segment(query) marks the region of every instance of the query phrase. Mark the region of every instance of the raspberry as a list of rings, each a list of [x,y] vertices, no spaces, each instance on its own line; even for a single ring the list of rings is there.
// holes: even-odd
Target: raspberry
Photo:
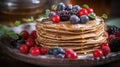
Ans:
[[[116,36],[112,34],[111,35],[110,34],[108,38],[109,42],[113,40],[115,37]]]
[[[78,11],[79,16],[86,15],[88,15],[88,13],[87,9],[82,8],[79,12]]]
[[[31,47],[29,52],[31,52],[29,53],[33,56],[37,56],[40,55],[40,51],[39,48],[35,47]]]
[[[98,49],[94,50],[93,54],[94,58],[101,58],[103,55],[102,51]]]
[[[47,48],[41,48],[39,49],[42,55],[43,55],[47,54],[47,50],[48,52]]]
[[[106,56],[110,53],[110,48],[107,46],[103,46],[102,49],[103,55]]]
[[[71,49],[67,49],[65,52],[65,58],[70,59],[77,59],[78,57],[77,53],[75,52]]]
[[[28,48],[26,44],[22,44],[19,48],[20,52],[24,54],[27,54],[28,52]]]
[[[106,42],[104,42],[100,44],[101,48],[103,48],[105,46],[109,47],[108,46],[110,45]]]
[[[29,33],[25,30],[24,30],[19,34],[25,39],[27,39],[29,37]]]
[[[60,21],[60,17],[57,15],[53,15],[52,18],[53,23],[59,23]]]
[[[88,14],[93,13],[93,9],[91,8],[87,8]]]

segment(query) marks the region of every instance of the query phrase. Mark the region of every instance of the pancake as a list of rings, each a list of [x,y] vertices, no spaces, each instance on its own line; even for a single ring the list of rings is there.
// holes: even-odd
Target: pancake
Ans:
[[[47,21],[41,22],[37,20],[36,21],[37,25],[36,23],[36,30],[37,36],[36,40],[37,46],[49,48],[52,48],[56,46],[61,47],[64,49],[70,48],[74,50],[79,54],[85,54],[90,53],[95,49],[100,48],[100,43],[108,41],[107,40],[108,36],[105,35],[106,31],[106,29],[105,24],[103,19],[99,17],[98,16],[95,20],[91,20],[85,24],[72,24],[68,22],[70,21],[67,21],[63,22],[63,21],[57,24],[53,24],[52,21]]]

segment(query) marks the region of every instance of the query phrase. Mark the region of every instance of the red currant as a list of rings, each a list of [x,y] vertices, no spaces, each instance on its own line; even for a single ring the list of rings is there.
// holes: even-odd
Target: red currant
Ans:
[[[109,47],[108,46],[110,45],[106,42],[104,42],[100,44],[101,48],[105,46]]]
[[[48,50],[45,48],[40,48],[40,51],[42,55],[48,54],[47,53]]]
[[[78,13],[79,16],[86,15],[88,15],[88,13],[87,9],[82,8]]]
[[[31,47],[29,52],[31,52],[29,53],[33,56],[37,56],[40,55],[40,51],[39,48],[35,47]]]
[[[115,38],[115,35],[111,34],[110,36],[109,34],[108,40],[111,41]]]
[[[25,30],[24,30],[20,33],[23,38],[26,39],[29,37],[29,33]]]
[[[75,52],[71,49],[67,49],[65,52],[65,58],[70,59],[77,59],[78,57],[77,53]]]
[[[53,15],[52,18],[53,23],[59,23],[60,21],[60,17],[57,15]]]
[[[102,51],[98,49],[94,50],[93,54],[94,58],[101,58],[103,55]]]
[[[22,44],[19,48],[20,52],[24,54],[27,54],[28,52],[28,48],[26,44]]]
[[[33,47],[35,43],[33,39],[29,37],[26,41],[26,45],[29,47]]]
[[[65,53],[72,53],[75,52],[71,49],[67,49],[66,48]]]
[[[31,35],[35,40],[37,38],[36,31],[34,29],[31,33]]]
[[[102,51],[104,56],[108,55],[110,52],[110,48],[108,46],[104,46],[103,48],[102,46]]]
[[[120,39],[120,33],[119,31],[116,35],[116,37],[119,37]]]
[[[87,8],[88,14],[93,13],[93,9],[91,8]]]

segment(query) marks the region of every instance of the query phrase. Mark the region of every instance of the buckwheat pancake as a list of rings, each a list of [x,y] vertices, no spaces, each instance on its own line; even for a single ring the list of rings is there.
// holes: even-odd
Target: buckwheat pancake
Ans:
[[[37,38],[36,41],[37,45],[40,46],[48,48],[52,48],[56,46],[58,46],[64,48],[64,49],[71,48],[77,52],[79,54],[86,54],[91,52],[95,49],[100,48],[100,43],[107,41],[107,37],[109,36],[105,35],[106,31],[105,31],[106,29],[105,24],[103,19],[99,17],[98,16],[95,20],[91,20],[85,24],[73,24],[69,23],[69,21],[62,22],[55,24],[52,23],[52,21],[43,21],[45,22],[35,21],[37,22],[36,27]]]

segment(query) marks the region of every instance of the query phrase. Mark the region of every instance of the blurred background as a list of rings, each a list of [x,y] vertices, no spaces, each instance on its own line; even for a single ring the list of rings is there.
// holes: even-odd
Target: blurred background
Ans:
[[[120,8],[119,10],[120,6],[120,0],[0,0],[0,24],[12,25],[10,26],[12,26],[15,21],[18,20],[22,21],[23,23],[22,19],[24,18],[28,18],[32,16],[35,18],[39,17],[37,16],[43,13],[45,12],[43,11],[47,8],[51,8],[49,7],[53,4],[56,4],[60,2],[68,3],[72,3],[73,5],[78,4],[81,6],[84,4],[88,4],[91,8],[93,8],[96,14],[100,16],[104,13],[106,13],[109,17],[109,19],[118,18],[120,17]]]
[[[23,18],[28,18],[32,16],[35,18],[38,18],[39,15],[43,14],[45,9],[50,8],[51,5],[60,3],[61,2],[68,3],[72,3],[73,5],[78,4],[81,6],[84,4],[88,4],[91,8],[93,8],[96,14],[100,16],[104,13],[108,14],[109,18],[108,17],[108,21],[111,21],[113,19],[118,19],[116,18],[120,19],[120,0],[0,0],[0,24],[4,24],[6,25],[13,26],[14,22],[17,20],[22,21],[22,23],[24,23]],[[23,67],[24,64],[24,67],[39,67],[41,66],[37,66],[30,64],[24,63],[7,56],[3,53],[2,52],[1,48],[0,51],[0,65],[3,67]],[[119,67],[120,65],[120,61],[115,61],[117,62],[112,62],[108,64],[104,65],[97,66],[100,67],[115,67],[113,66]],[[116,24],[113,22],[112,22],[112,23]],[[120,22],[119,20],[118,22]],[[116,25],[118,25],[117,23]]]

